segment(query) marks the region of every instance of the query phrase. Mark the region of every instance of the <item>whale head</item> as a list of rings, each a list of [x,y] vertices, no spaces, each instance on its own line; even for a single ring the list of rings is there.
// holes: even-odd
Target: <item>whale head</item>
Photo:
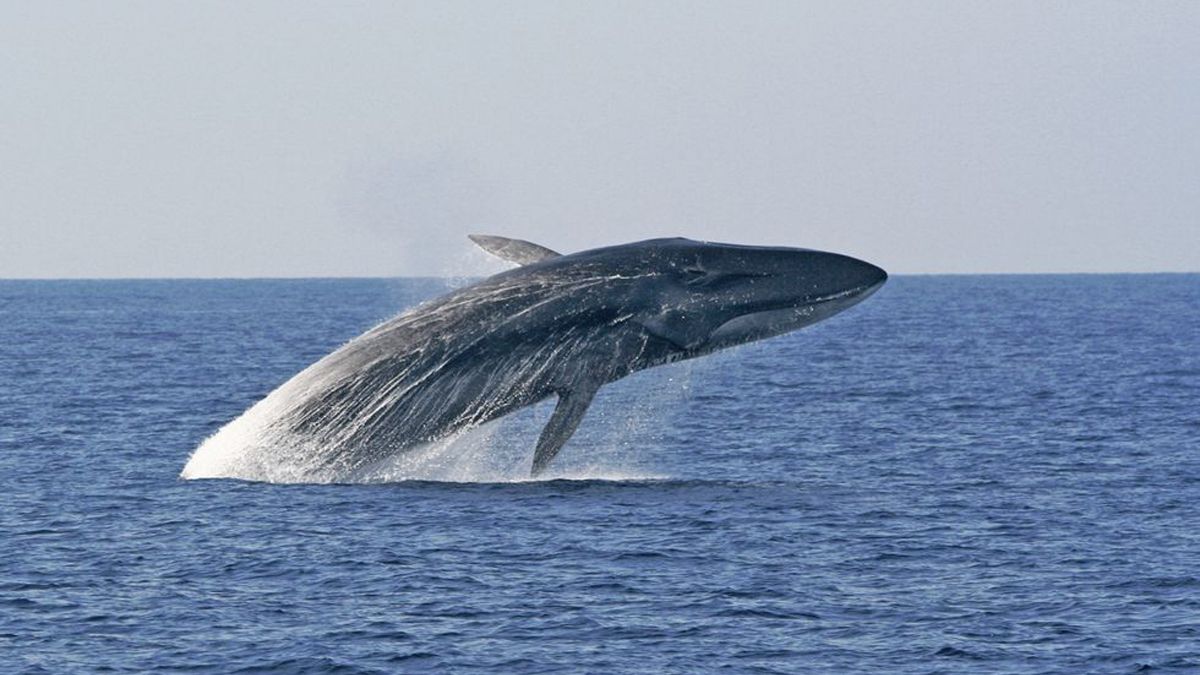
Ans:
[[[643,279],[635,288],[631,304],[636,308],[636,318],[652,336],[662,339],[692,356],[786,333],[828,318],[864,300],[886,282],[888,273],[874,265],[843,254],[796,248],[750,246],[703,242],[684,239],[659,239],[623,246],[621,258],[624,273]]]
[[[547,323],[570,326],[581,321],[613,326],[627,321],[638,324],[668,352],[652,361],[689,358],[725,348],[793,331],[830,317],[862,301],[884,284],[888,273],[875,265],[842,254],[799,248],[736,245],[677,238],[655,239],[595,249],[564,256],[531,242],[488,235],[471,235],[473,241],[491,253],[523,267],[494,277],[502,282],[553,290],[557,297],[537,303]]]

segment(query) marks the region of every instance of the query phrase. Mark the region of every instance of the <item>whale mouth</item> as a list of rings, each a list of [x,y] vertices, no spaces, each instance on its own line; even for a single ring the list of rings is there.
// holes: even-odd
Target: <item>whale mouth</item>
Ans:
[[[855,303],[861,302],[875,293],[886,283],[888,277],[884,276],[884,278],[876,282],[860,286],[824,298],[819,302],[828,302],[848,297],[852,297]]]
[[[838,304],[834,314],[861,302],[879,290],[885,283],[886,279],[877,282],[853,287],[827,295],[817,296],[804,296],[796,300],[781,302],[773,306],[747,313],[734,318],[750,317],[762,314],[772,314],[780,312],[793,311],[800,315],[809,315],[827,309],[829,305]]]
[[[805,296],[800,302],[800,307],[820,305],[848,298],[853,298],[855,302],[859,302],[865,299],[878,290],[885,283],[881,281],[877,283],[853,287],[830,295],[813,297],[809,296]],[[786,306],[796,307],[796,305],[790,304]],[[778,308],[781,309],[785,308],[785,305]]]
[[[723,323],[712,332],[706,344],[706,349],[720,348],[786,333],[827,318],[861,302],[874,293],[885,283],[886,279],[875,283],[855,287],[824,296],[803,298],[771,307],[736,316]]]

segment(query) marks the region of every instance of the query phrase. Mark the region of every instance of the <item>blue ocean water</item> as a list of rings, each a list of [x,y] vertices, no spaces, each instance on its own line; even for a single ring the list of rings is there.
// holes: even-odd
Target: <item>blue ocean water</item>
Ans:
[[[460,458],[452,478],[355,485],[285,485],[176,477],[195,446],[289,376],[376,322],[444,288],[434,280],[2,281],[0,291],[0,670],[20,672],[159,671],[228,672],[886,672],[891,673],[1200,672],[1200,275],[898,277],[863,305],[807,330],[696,361],[648,371],[607,387],[558,461],[569,480],[513,481],[511,468],[527,461],[545,406],[498,427]]]

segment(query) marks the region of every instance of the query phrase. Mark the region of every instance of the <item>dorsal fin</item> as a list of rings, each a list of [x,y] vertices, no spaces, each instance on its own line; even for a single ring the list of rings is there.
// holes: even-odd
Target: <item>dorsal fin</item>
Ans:
[[[561,254],[536,244],[527,241],[490,235],[471,234],[467,236],[476,244],[489,253],[504,260],[521,265],[527,265],[547,259],[560,256]]]

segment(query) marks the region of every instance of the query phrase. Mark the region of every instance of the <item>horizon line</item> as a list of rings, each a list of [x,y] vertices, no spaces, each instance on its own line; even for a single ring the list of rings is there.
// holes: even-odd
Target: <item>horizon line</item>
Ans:
[[[0,282],[105,281],[235,281],[340,280],[424,280],[479,279],[485,278],[490,275],[313,275],[263,276],[90,276],[68,277],[0,277]],[[889,277],[1004,277],[1019,276],[1023,277],[1046,276],[1158,276],[1171,275],[1180,276],[1200,274],[1200,270],[1190,271],[1096,271],[1074,272],[929,272],[889,273]]]

